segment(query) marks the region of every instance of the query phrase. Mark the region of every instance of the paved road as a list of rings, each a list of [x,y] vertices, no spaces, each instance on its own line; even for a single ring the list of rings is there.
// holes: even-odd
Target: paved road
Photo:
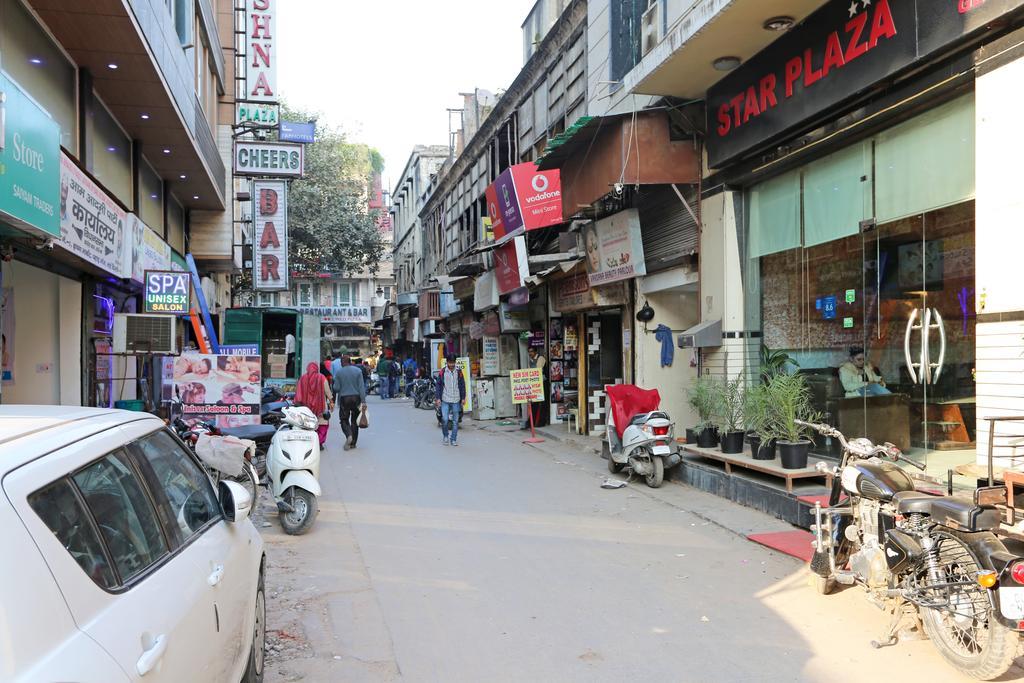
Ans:
[[[886,628],[887,618],[854,589],[825,598],[812,594],[800,563],[751,544],[735,532],[788,528],[766,516],[675,484],[651,492],[642,483],[613,491],[598,487],[606,473],[602,460],[551,441],[535,448],[520,444],[521,433],[491,424],[464,428],[457,448],[442,446],[431,412],[415,410],[405,401],[382,402],[374,396],[371,400],[372,428],[362,435],[359,449],[343,453],[336,423],[323,461],[321,514],[309,535],[295,538],[282,535],[273,511],[266,512],[270,644],[267,681],[683,681],[687,682],[772,681],[961,680],[923,640],[875,652],[868,644]]]

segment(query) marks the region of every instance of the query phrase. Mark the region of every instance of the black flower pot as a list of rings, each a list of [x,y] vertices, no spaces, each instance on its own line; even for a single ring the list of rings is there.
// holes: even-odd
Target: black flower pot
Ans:
[[[691,445],[696,445],[698,440],[698,433],[695,429],[691,428],[687,428],[685,431],[686,444]]]
[[[721,450],[723,454],[739,454],[743,452],[743,445],[745,433],[742,431],[730,431],[724,433],[721,439]]]
[[[776,444],[781,458],[782,466],[785,469],[802,469],[807,467],[808,463],[808,456],[812,443],[810,440],[803,440],[796,442],[780,441]]]
[[[770,440],[766,443],[762,443],[758,437],[758,448],[755,450],[752,445],[752,457],[756,460],[774,460],[776,456],[776,440]]]
[[[747,433],[747,441],[750,445],[750,452],[752,456],[756,458],[756,455],[760,446],[760,437],[753,433]]]
[[[712,448],[717,445],[717,439],[714,430],[710,428],[705,428],[698,434],[697,445],[702,448]]]

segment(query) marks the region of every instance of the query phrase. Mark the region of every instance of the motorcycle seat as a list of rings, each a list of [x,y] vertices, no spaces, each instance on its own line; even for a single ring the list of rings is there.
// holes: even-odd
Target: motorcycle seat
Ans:
[[[224,428],[219,431],[224,435],[256,441],[270,440],[276,432],[276,428],[271,425],[248,425],[232,428]]]
[[[924,493],[908,491],[896,492],[893,498],[900,513],[919,513],[929,515],[934,522],[956,529],[968,531],[978,531],[996,528],[1000,523],[1000,513],[996,508],[977,506],[971,501],[949,496],[936,496]]]

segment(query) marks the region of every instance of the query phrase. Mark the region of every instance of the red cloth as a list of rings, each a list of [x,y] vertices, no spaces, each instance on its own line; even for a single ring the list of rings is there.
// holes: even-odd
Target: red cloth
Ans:
[[[319,370],[317,364],[312,362],[307,365],[306,373],[300,379],[296,390],[295,403],[308,407],[319,419],[326,410],[324,383],[325,379]]]
[[[660,393],[655,389],[649,390],[640,388],[635,385],[618,384],[616,385],[606,385],[606,392],[611,407],[614,424],[619,437],[621,438],[632,417],[638,414],[650,412],[658,409],[660,402]]]

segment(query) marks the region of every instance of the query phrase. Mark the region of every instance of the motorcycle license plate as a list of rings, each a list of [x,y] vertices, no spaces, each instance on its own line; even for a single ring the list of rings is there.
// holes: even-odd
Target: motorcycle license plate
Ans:
[[[671,451],[668,445],[662,444],[655,444],[651,450],[653,455],[670,455]]]
[[[1010,620],[1020,620],[1024,619],[1024,587],[1003,587],[998,590],[1000,605],[1000,610],[1003,617]]]

